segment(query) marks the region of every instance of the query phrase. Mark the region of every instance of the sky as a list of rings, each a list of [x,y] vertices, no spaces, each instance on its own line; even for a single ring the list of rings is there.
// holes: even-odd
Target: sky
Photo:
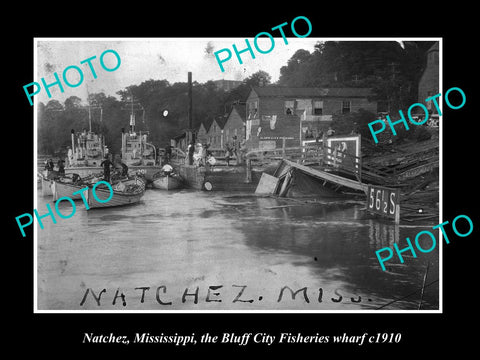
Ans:
[[[288,44],[280,37],[275,39],[274,48],[265,55],[257,51],[253,43],[253,38],[249,40],[255,55],[254,60],[248,51],[240,54],[244,64],[240,64],[235,55],[232,45],[236,45],[239,51],[246,48],[245,38],[115,38],[103,39],[93,38],[89,39],[65,38],[35,38],[34,81],[42,84],[41,80],[43,77],[47,85],[55,82],[54,72],[58,74],[64,89],[63,94],[57,84],[48,88],[51,93],[51,99],[43,87],[33,99],[45,103],[53,99],[62,101],[71,96],[78,96],[84,101],[87,97],[87,93],[103,92],[107,95],[116,96],[116,92],[130,85],[138,85],[142,82],[150,79],[159,80],[166,79],[172,84],[176,82],[187,82],[188,72],[192,71],[192,80],[201,83],[217,79],[243,80],[261,69],[270,74],[273,82],[278,81],[280,70],[298,49],[304,49],[312,53],[315,44],[322,40],[318,38],[287,38]],[[110,72],[103,69],[100,63],[100,57],[107,50],[114,50],[120,58],[120,64],[116,70]],[[231,59],[222,64],[226,71],[222,72],[213,53],[227,47],[232,53]],[[103,58],[105,67],[114,69],[118,63],[114,53],[106,52]],[[272,47],[269,37],[260,37],[258,43],[259,48],[265,51]],[[76,68],[69,68],[66,73],[67,79],[71,85],[80,84],[75,87],[67,86],[62,77],[65,68],[74,65],[82,71],[83,79]],[[87,62],[81,64],[81,62],[96,55],[90,62],[98,78],[94,78]],[[227,56],[227,52],[223,52],[218,54],[221,59]],[[33,86],[29,91],[33,92]]]

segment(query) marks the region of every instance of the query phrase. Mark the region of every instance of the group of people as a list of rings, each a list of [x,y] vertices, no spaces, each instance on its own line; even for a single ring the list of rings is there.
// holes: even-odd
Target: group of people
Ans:
[[[204,166],[208,164],[213,165],[217,162],[213,155],[209,144],[204,144],[198,143],[196,146],[194,141],[191,141],[187,149],[186,161],[189,165],[193,165]],[[230,164],[230,160],[233,158],[237,159],[237,163],[240,163],[239,158],[240,155],[235,144],[232,145],[228,143],[225,146],[225,157],[226,165],[229,166]]]
[[[57,162],[57,171],[59,175],[65,175],[65,161],[61,159],[60,158]],[[47,160],[44,162],[45,166],[44,169],[48,171],[54,171],[54,163],[51,158]]]
[[[193,139],[188,146],[186,160],[188,160],[188,164],[191,165],[195,164],[199,166],[206,166],[206,164],[214,165],[216,161],[212,154],[212,153],[209,149],[209,144],[201,144],[199,143],[196,147]],[[197,147],[197,152],[196,150]]]
[[[321,130],[311,130],[310,128],[306,128],[304,138],[307,139],[316,139],[317,141],[321,140],[325,137],[330,137],[335,135],[335,130],[330,126],[325,132]]]
[[[120,176],[125,177],[123,176],[128,176],[128,166],[118,158],[116,159],[115,159],[112,163],[110,154],[109,153],[101,163],[100,166],[102,166],[104,170],[104,180],[110,182],[111,178],[111,169],[116,169],[120,170]]]

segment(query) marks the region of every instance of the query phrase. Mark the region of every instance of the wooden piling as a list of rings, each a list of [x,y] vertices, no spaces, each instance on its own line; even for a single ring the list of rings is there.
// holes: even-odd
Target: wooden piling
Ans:
[[[247,183],[251,183],[252,181],[252,175],[251,160],[252,159],[248,158],[246,160],[246,177],[245,182]]]
[[[401,205],[397,204],[395,210],[395,224],[399,224],[400,222],[400,206]]]
[[[193,129],[193,113],[192,94],[192,72],[188,72],[188,118],[189,128],[190,130]]]
[[[279,194],[280,197],[284,197],[286,194],[291,180],[292,174],[293,169],[290,169],[287,173],[281,187]]]

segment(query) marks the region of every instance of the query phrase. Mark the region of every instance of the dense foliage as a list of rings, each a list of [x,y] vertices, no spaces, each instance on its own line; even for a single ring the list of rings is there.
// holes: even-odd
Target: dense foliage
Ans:
[[[38,152],[44,154],[64,153],[71,140],[70,134],[72,129],[78,131],[89,129],[91,121],[92,131],[101,133],[105,136],[106,144],[112,152],[116,153],[120,152],[121,130],[129,128],[130,114],[134,113],[136,120],[136,130],[141,131],[149,131],[149,141],[158,146],[163,147],[173,137],[180,134],[184,129],[188,128],[188,83],[177,83],[171,84],[166,80],[154,80],[150,79],[138,85],[132,85],[118,92],[119,98],[107,96],[103,93],[91,94],[85,103],[79,98],[74,96],[67,98],[63,104],[57,100],[51,100],[46,104],[40,103],[38,107]],[[193,110],[193,127],[198,128],[201,122],[229,112],[233,103],[237,101],[244,101],[248,95],[252,86],[257,86],[262,82],[269,85],[271,77],[265,71],[259,71],[248,78],[239,86],[229,91],[220,90],[212,81],[201,84],[194,82],[192,86]]]

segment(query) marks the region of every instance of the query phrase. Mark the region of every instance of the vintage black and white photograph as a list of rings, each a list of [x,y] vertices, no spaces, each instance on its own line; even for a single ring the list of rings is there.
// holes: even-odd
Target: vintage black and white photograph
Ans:
[[[440,312],[442,308],[442,228],[437,226],[441,221],[441,117],[443,107],[460,108],[463,90],[451,87],[447,99],[442,91],[442,38],[320,38],[307,36],[298,19],[298,33],[244,38],[34,38],[34,79],[25,89],[25,107],[33,103],[35,144],[34,213],[16,217],[20,235],[34,234],[34,312],[359,312]],[[457,219],[458,233],[467,234],[467,218]]]

